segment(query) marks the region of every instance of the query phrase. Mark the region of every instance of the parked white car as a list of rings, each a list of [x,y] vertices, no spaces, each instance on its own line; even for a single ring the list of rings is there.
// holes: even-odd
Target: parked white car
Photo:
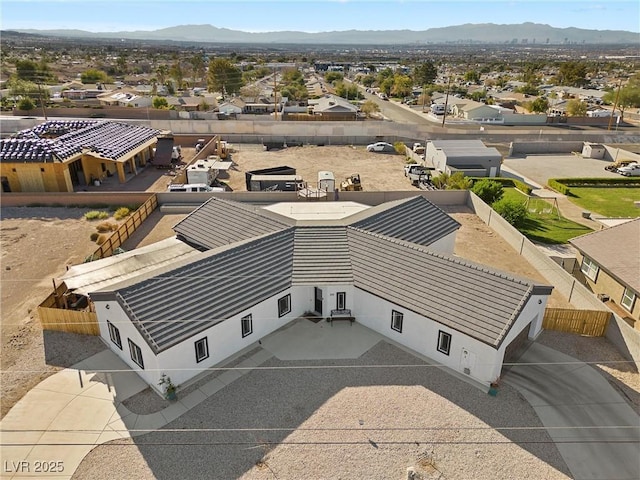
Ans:
[[[366,147],[367,152],[395,152],[395,150],[394,146],[388,143],[384,142],[376,142],[378,143],[371,144]]]
[[[624,176],[640,176],[640,163],[632,163],[628,165],[617,169],[617,172]]]

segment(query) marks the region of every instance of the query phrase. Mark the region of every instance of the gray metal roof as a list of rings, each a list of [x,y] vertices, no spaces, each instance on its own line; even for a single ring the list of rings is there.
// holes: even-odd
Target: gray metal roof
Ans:
[[[355,286],[382,298],[497,348],[502,341],[534,289],[534,283],[507,276],[459,259],[436,254],[418,246],[369,233],[349,227],[348,234]]]
[[[370,232],[377,233],[426,246],[457,230],[461,225],[446,213],[423,197],[419,196],[402,202],[398,202],[393,206],[352,224],[353,226]]]
[[[605,229],[571,239],[570,243],[623,284],[640,294],[640,218]]]
[[[428,143],[432,143],[435,148],[443,150],[449,160],[458,157],[462,157],[466,158],[473,157],[480,157],[493,156],[499,158],[503,157],[495,147],[486,147],[482,140],[475,140],[433,140]]]
[[[174,269],[168,268],[115,286],[109,291],[98,292],[96,298],[105,299],[116,297],[156,354],[295,285],[350,284],[495,347],[499,346],[532,293],[550,294],[550,288],[537,286],[533,281],[494,271],[483,266],[430,252],[426,245],[459,228],[459,224],[421,196],[370,209],[369,215],[356,214],[342,224],[317,221],[318,225],[288,226],[275,214],[239,204],[213,198],[175,228],[191,241],[211,250],[200,254],[197,260],[186,260]]]
[[[233,248],[203,253],[201,258],[181,267],[116,291],[116,297],[154,352],[158,353],[286,289],[291,285],[294,229],[288,229]]]
[[[282,216],[282,221],[274,218],[275,214],[270,211],[268,216],[260,207],[250,206],[213,197],[202,205],[177,224],[174,229],[178,237],[188,243],[206,249],[210,249],[286,229],[291,225],[285,223],[289,220]]]
[[[353,283],[353,278],[346,231],[346,227],[298,227],[295,232],[295,242],[293,260],[293,272],[292,285],[314,285],[319,286],[329,284],[338,284]]]

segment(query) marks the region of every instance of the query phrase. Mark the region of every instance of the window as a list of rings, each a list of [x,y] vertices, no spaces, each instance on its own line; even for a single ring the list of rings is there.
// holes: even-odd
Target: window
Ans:
[[[199,362],[209,357],[208,344],[207,336],[195,342],[195,347],[196,361]]]
[[[252,332],[252,316],[251,314],[246,316],[241,319],[241,326],[242,336],[243,338],[251,334]]]
[[[589,258],[585,256],[582,261],[581,267],[581,271],[590,279],[596,281],[599,269],[598,265]]]
[[[111,322],[107,321],[108,328],[111,341],[122,350],[122,344],[119,329],[112,324]]]
[[[339,310],[345,310],[346,304],[346,292],[337,292],[336,297],[336,309]]]
[[[281,317],[291,312],[291,296],[290,294],[283,297],[278,300],[278,311],[279,317]]]
[[[138,365],[143,369],[144,369],[144,363],[142,353],[140,347],[138,346],[133,342],[129,339],[128,338],[128,342],[130,351],[131,359]]]
[[[629,288],[625,288],[621,301],[621,305],[627,310],[631,312],[633,308],[636,296],[634,292],[630,289]]]
[[[401,333],[402,332],[403,318],[403,313],[393,310],[392,309],[391,329]]]
[[[450,351],[451,341],[451,334],[447,333],[443,331],[439,331],[438,338],[438,343],[437,350],[445,355],[449,355]]]

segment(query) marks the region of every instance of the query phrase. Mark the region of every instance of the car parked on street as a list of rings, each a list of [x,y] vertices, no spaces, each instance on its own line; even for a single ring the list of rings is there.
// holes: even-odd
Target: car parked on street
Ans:
[[[376,142],[378,143],[371,144],[366,147],[367,152],[378,152],[395,153],[395,147],[392,145],[386,142]]]

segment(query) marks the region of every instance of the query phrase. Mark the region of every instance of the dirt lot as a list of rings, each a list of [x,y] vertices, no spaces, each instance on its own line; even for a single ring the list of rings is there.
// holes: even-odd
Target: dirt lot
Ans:
[[[86,209],[2,207],[0,233],[2,260],[2,358],[2,384],[0,390],[2,401],[2,415],[33,386],[59,368],[68,366],[104,348],[103,344],[95,337],[41,331],[35,313],[36,306],[52,291],[52,278],[64,274],[65,266],[79,263],[96,248],[89,238],[96,225],[81,218]],[[360,172],[365,190],[401,190],[412,189],[402,171],[403,156],[368,153],[362,148],[309,146],[266,152],[259,146],[242,145],[232,157],[238,168],[230,172],[229,183],[236,190],[244,190],[244,171],[280,165],[288,165],[295,168],[305,179],[316,180],[318,170],[332,170],[338,180],[354,172]],[[457,236],[455,250],[457,255],[506,271],[544,281],[540,274],[524,261],[498,236],[468,210],[457,210],[450,213],[463,225]],[[163,215],[157,210],[123,246],[127,250],[154,242],[172,235],[172,227],[185,215]],[[549,306],[566,307],[566,300],[554,291]],[[157,179],[165,183],[166,177]]]

